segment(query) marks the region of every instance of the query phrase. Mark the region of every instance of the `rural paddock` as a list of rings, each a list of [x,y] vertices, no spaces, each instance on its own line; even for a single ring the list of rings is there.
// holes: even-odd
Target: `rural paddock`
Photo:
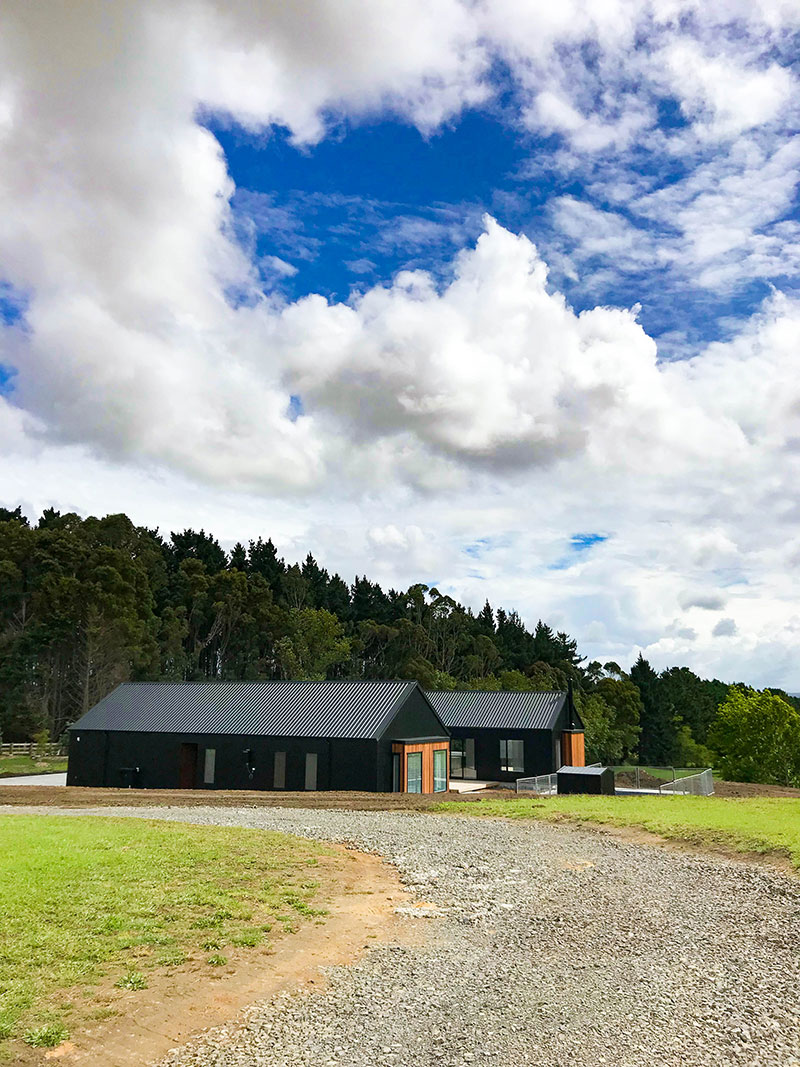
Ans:
[[[651,1060],[667,1067],[741,1064],[786,1066],[800,1063],[800,881],[740,861],[682,853],[562,826],[401,812],[186,807],[179,810],[116,807],[112,814],[279,830],[377,852],[395,865],[421,907],[421,944],[377,944],[352,966],[331,969],[322,993],[289,994],[251,1007],[239,1024],[217,1029],[167,1057],[163,1067],[285,1067],[410,1064],[448,1067],[523,1064],[637,1067]]]

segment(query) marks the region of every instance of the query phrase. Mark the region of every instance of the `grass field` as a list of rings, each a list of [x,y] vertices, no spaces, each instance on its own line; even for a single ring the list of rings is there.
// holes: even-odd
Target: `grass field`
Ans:
[[[210,972],[227,962],[226,951],[257,946],[274,931],[295,930],[301,921],[323,914],[315,905],[319,886],[314,870],[327,847],[264,831],[201,827],[125,819],[0,815],[0,1062],[13,1062],[15,1045],[52,1046],[66,1039],[71,1029],[110,1013],[106,994],[116,986],[132,991],[147,987],[148,975],[189,962]]]
[[[59,758],[35,759],[28,756],[1,756],[0,761],[0,778],[31,774],[39,774],[51,772],[67,772],[67,757]]]
[[[615,797],[561,796],[548,798],[524,798],[500,801],[487,800],[477,804],[442,802],[436,810],[461,814],[554,820],[586,821],[622,827],[638,827],[665,837],[708,846],[722,847],[742,852],[775,853],[788,857],[796,868],[800,869],[800,800],[755,798],[727,799],[713,797],[669,796]]]

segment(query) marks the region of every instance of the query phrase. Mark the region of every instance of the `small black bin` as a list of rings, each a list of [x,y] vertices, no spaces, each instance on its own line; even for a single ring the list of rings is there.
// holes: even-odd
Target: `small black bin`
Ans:
[[[138,767],[121,767],[119,770],[122,788],[139,788],[140,768]]]
[[[560,768],[557,773],[557,794],[587,794],[610,795],[615,795],[614,773],[612,769],[607,767],[576,767],[566,766]]]

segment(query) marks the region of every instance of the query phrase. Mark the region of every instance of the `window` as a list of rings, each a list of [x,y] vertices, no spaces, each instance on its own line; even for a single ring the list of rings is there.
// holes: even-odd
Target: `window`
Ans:
[[[286,751],[276,751],[274,755],[273,789],[285,789],[286,762]]]
[[[305,790],[316,790],[317,786],[317,753],[310,752],[305,754]]]
[[[204,784],[209,785],[214,783],[215,777],[215,749],[205,748],[204,773]]]
[[[514,740],[500,739],[500,770],[506,772],[524,772],[524,742],[521,740]]]
[[[392,772],[392,788],[393,792],[400,792],[400,753],[393,753]]]
[[[447,777],[447,751],[444,749],[434,749],[433,756],[434,792],[447,791],[448,786]]]
[[[422,793],[422,752],[407,754],[407,792],[412,793]]]

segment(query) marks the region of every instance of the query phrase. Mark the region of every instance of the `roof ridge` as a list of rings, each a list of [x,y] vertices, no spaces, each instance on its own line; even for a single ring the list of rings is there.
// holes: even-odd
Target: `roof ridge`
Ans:
[[[120,686],[136,685],[141,686],[161,685],[184,686],[189,685],[193,686],[206,685],[210,686],[227,685],[277,685],[281,684],[306,685],[337,685],[341,684],[360,685],[411,685],[418,684],[415,680],[399,679],[247,679],[214,679],[192,680],[150,679],[146,680],[131,680],[120,683]]]

